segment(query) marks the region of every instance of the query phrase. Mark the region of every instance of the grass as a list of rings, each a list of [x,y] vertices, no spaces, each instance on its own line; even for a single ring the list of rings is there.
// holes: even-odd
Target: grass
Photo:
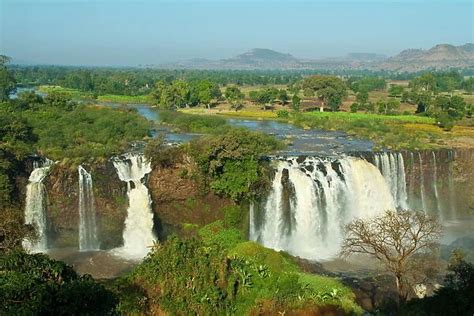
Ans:
[[[398,124],[401,123],[424,124],[435,124],[434,119],[429,117],[424,116],[410,115],[383,115],[367,113],[358,113],[336,112],[310,112],[303,115],[310,117],[322,117],[333,120],[355,121],[362,120],[378,121],[382,121],[386,123],[394,123]]]
[[[129,96],[127,95],[114,95],[108,94],[106,95],[101,95],[97,97],[97,100],[103,102],[123,103],[140,104],[147,104],[151,103],[151,99],[150,96],[146,95]]]
[[[377,150],[384,148],[394,150],[416,150],[431,149],[455,146],[472,146],[472,142],[469,142],[469,138],[474,137],[474,128],[463,126],[455,126],[453,130],[449,132],[444,131],[436,125],[434,119],[428,117],[412,115],[394,115],[396,116],[356,113],[346,113],[342,112],[330,113],[325,113],[314,112],[310,113],[302,113],[294,116],[291,122],[304,128],[316,128],[326,130],[338,130],[346,132],[351,135],[372,140]]]
[[[80,91],[76,89],[66,88],[59,86],[53,86],[43,85],[38,87],[38,91],[44,93],[52,93],[54,92],[63,93],[69,96],[74,99],[88,99],[86,100],[94,99],[94,97],[92,93],[88,93]]]
[[[205,133],[214,133],[226,126],[226,120],[223,118],[211,115],[194,115],[180,112],[170,111],[161,111],[160,114],[160,118],[162,122],[171,126],[177,129],[182,132]]]
[[[276,111],[270,111],[256,110],[258,109],[236,111],[230,110],[218,110],[214,109],[210,110],[199,108],[198,109],[194,108],[195,109],[182,109],[178,111],[186,114],[205,115],[218,115],[232,117],[242,118],[265,119],[276,119],[277,115]]]
[[[150,95],[139,95],[135,96],[123,95],[114,95],[110,94],[102,95],[95,97],[92,92],[84,92],[76,89],[66,88],[59,86],[53,86],[43,85],[38,87],[38,91],[45,93],[58,92],[66,94],[74,99],[89,100],[97,99],[97,101],[104,102],[122,103],[127,104],[127,103],[136,104],[147,104],[151,103]]]

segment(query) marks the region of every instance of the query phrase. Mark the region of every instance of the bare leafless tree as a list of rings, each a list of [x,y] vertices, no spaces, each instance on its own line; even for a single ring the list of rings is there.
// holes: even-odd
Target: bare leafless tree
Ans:
[[[399,298],[399,303],[405,301],[408,295],[404,285],[406,275],[414,265],[410,264],[415,254],[420,253],[431,253],[438,248],[438,241],[441,235],[441,226],[437,220],[421,212],[405,210],[399,211],[390,211],[390,210],[377,217],[366,219],[357,219],[345,226],[345,237],[341,251],[341,256],[346,256],[357,253],[371,255],[380,261],[388,272],[392,273],[395,277],[397,290]]]

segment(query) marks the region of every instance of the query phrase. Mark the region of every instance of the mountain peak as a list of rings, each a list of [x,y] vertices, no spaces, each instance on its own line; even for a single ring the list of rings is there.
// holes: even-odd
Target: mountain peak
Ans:
[[[249,51],[230,59],[248,60],[252,60],[259,59],[257,60],[280,61],[287,61],[291,60],[293,61],[298,60],[290,54],[287,54],[264,48],[254,48]]]

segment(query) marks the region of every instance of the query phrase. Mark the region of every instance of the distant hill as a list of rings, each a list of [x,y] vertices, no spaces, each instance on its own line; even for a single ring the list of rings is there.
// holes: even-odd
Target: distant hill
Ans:
[[[468,43],[461,46],[455,46],[447,44],[439,44],[427,50],[417,49],[411,49],[405,50],[381,63],[378,67],[384,69],[402,71],[415,71],[427,69],[467,68],[474,67],[474,43]]]
[[[159,68],[196,69],[241,69],[245,70],[262,69],[328,69],[332,70],[341,69],[358,69],[404,71],[411,72],[430,69],[467,68],[474,67],[474,43],[468,43],[461,46],[455,46],[447,44],[439,44],[428,50],[416,49],[407,49],[394,56],[389,58],[384,55],[371,53],[351,53],[343,57],[309,60],[298,59],[290,54],[278,52],[270,49],[256,48],[244,53],[231,58],[218,60],[198,59],[192,59],[170,64],[160,65]]]

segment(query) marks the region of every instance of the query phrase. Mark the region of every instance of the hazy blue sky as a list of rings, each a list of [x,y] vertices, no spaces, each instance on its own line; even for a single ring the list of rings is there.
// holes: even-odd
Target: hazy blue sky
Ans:
[[[382,0],[342,1],[274,1],[227,0],[217,1],[180,0],[173,1],[105,0],[0,0],[0,53],[12,56],[16,62],[92,65],[125,65],[154,64],[197,57],[212,58],[226,58],[253,48],[269,48],[289,53],[301,58],[315,58],[344,55],[350,52],[372,52],[392,55],[406,48],[428,48],[438,43],[462,44],[473,41],[473,5],[471,0],[422,1],[418,0],[386,1]]]

